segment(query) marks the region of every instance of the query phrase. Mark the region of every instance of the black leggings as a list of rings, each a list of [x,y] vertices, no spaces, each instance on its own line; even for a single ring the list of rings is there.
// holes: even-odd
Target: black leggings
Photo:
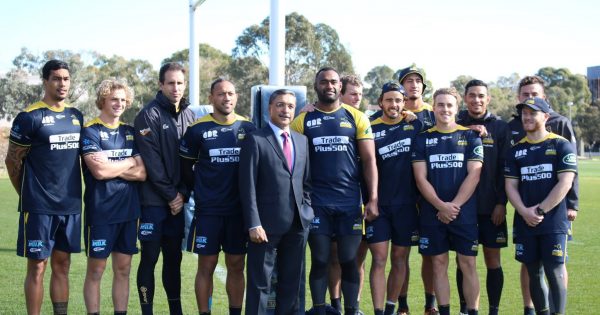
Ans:
[[[343,236],[336,236],[338,255],[342,273],[341,278],[341,287],[344,298],[344,304],[345,308],[354,309],[358,309],[358,294],[360,282],[359,270],[356,261],[356,255],[363,235],[345,235]],[[328,265],[331,243],[331,237],[327,235],[310,234],[308,240],[311,251],[311,268],[309,277],[309,281],[313,305],[324,305],[328,282]]]
[[[530,292],[536,311],[544,310],[549,308],[548,301],[548,290],[544,284],[544,272],[548,281],[549,294],[553,304],[552,313],[565,314],[566,304],[567,290],[565,285],[563,264],[550,262],[543,263],[539,261],[526,264],[530,279]]]
[[[163,256],[162,281],[168,300],[179,300],[181,288],[181,274],[180,269],[182,257],[181,246],[181,238],[174,238],[164,237],[159,241],[141,241],[141,255],[140,262],[137,273],[137,286],[141,305],[152,304],[155,290],[154,271],[161,249]]]

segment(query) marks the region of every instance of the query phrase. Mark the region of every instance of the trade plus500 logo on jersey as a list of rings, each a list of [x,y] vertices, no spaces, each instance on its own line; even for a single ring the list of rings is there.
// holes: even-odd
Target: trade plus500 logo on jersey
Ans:
[[[326,136],[324,137],[317,137],[312,140],[315,148],[315,152],[320,152],[341,151],[348,151],[347,145],[349,144],[349,137],[345,136]]]
[[[411,140],[410,138],[406,138],[395,142],[389,145],[380,148],[378,151],[383,160],[396,156],[400,153],[407,152],[411,151],[410,150]]]
[[[238,147],[234,147],[230,148],[209,149],[209,156],[211,157],[210,161],[213,163],[222,163],[235,162],[239,162],[239,158],[240,148]]]
[[[464,157],[464,153],[453,153],[449,154],[439,154],[431,155],[430,157],[431,169],[442,168],[461,168],[463,165]]]
[[[71,133],[69,134],[63,134],[53,135],[49,136],[50,150],[56,150],[75,149],[79,149],[79,143],[80,133]]]
[[[538,165],[523,167],[520,169],[521,175],[521,181],[534,181],[542,179],[548,179],[552,178],[553,164],[541,164]]]

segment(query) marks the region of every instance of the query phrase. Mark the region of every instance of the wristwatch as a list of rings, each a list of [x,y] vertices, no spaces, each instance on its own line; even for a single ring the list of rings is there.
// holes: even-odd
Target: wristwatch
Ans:
[[[546,214],[544,210],[538,206],[536,209],[536,214],[543,216]]]

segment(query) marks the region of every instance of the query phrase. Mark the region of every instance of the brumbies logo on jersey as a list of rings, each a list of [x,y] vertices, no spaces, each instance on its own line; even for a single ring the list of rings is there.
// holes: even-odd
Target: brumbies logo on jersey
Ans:
[[[71,115],[72,124],[78,126],[82,125],[81,124],[79,120],[75,115]]]
[[[242,140],[245,139],[246,134],[246,130],[245,132],[244,128],[239,128],[238,131],[237,136],[238,140]]]

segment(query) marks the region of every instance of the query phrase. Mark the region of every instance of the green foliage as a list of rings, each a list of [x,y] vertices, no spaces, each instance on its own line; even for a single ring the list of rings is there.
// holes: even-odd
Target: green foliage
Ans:
[[[336,31],[326,24],[318,24],[314,25],[303,16],[295,12],[286,16],[285,81],[287,85],[303,85],[308,87],[308,100],[316,99],[313,88],[314,75],[321,67],[328,66],[336,68],[340,74],[349,74],[354,72],[351,57],[347,50],[339,41],[339,37]],[[254,57],[262,61],[267,58],[269,43],[269,18],[265,18],[260,25],[253,25],[245,29],[236,41],[236,45],[232,53],[234,58],[249,57]]]
[[[386,65],[382,65],[374,68],[369,71],[364,78],[365,83],[369,84],[371,86],[368,88],[363,88],[363,98],[367,100],[369,104],[378,104],[378,99],[381,92],[382,87],[386,82],[391,81],[396,81],[398,77],[394,78],[394,70]]]

